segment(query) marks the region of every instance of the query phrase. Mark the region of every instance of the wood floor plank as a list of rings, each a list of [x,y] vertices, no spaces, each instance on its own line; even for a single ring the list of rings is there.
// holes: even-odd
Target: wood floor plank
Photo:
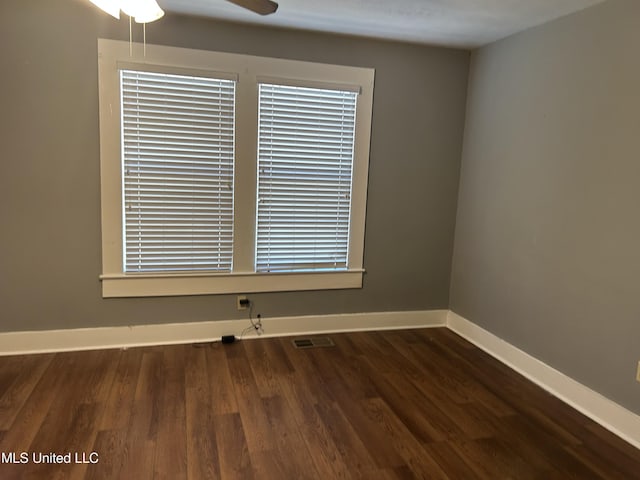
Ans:
[[[279,466],[284,476],[277,478],[313,479],[319,478],[319,473],[316,469],[312,456],[305,443],[294,419],[289,415],[287,402],[278,395],[260,400],[273,431],[275,440],[272,451],[276,453],[275,459],[280,459]],[[295,455],[290,454],[295,451]]]
[[[184,351],[186,347],[182,345],[165,347],[163,352],[162,375],[161,387],[162,391],[162,403],[158,405],[158,413],[156,447],[153,478],[160,480],[179,480],[187,478],[187,443],[186,424]]]
[[[143,349],[129,349],[119,351],[113,354],[116,365],[116,370],[113,381],[105,402],[105,408],[100,423],[100,430],[118,430],[127,428],[135,399],[135,394],[142,361]]]
[[[260,451],[254,452],[250,454],[252,471],[255,479],[283,478],[296,478],[294,477],[289,477],[287,473],[287,466],[285,463],[283,458],[278,450],[274,449],[275,450]]]
[[[286,340],[282,339],[279,342],[287,356],[296,367],[291,374],[279,376],[280,392],[287,401],[290,414],[295,421],[307,447],[312,454],[313,461],[320,478],[329,478],[344,479],[351,478],[348,468],[315,407],[319,401],[330,402],[329,397],[324,385],[320,385],[312,372],[308,356],[302,351],[290,348],[289,344],[285,345]]]
[[[632,478],[636,474],[640,479],[640,473],[637,469],[637,450],[619,438],[612,435],[590,421],[584,419],[585,423],[581,436],[581,445],[568,448],[573,455],[584,461],[606,478]]]
[[[370,367],[363,362],[359,361],[359,357],[344,340],[346,337],[340,336],[335,339],[336,346],[334,354],[332,350],[326,352],[330,361],[322,370],[327,370],[330,366],[335,373],[335,384],[348,386],[349,391],[352,398],[363,399],[372,398],[378,395],[374,385],[370,380],[367,373]]]
[[[0,429],[8,429],[15,420],[17,415],[21,408],[27,400],[49,366],[53,358],[52,354],[40,355],[13,357],[3,361],[3,365],[0,368],[3,372],[8,368],[10,373],[5,373],[0,380],[0,388],[2,391],[0,398]]]
[[[461,442],[457,441],[452,442],[452,446],[460,457],[464,458],[472,470],[482,478],[486,480],[492,480],[496,478],[505,478],[523,480],[537,479],[545,473],[532,466],[515,451],[498,439],[493,438],[465,441]]]
[[[568,412],[563,403],[556,399],[552,399],[550,394],[502,364],[492,357],[477,349],[470,349],[460,346],[460,343],[442,341],[452,333],[445,329],[437,329],[431,335],[442,340],[435,347],[442,351],[443,358],[449,358],[449,354],[461,361],[460,369],[466,371],[480,382],[485,389],[500,397],[515,413],[533,418],[552,434],[561,437],[564,442],[573,445],[580,445],[580,439],[570,431],[569,424],[571,418],[576,412],[572,409]],[[553,413],[553,408],[559,408],[565,415],[557,415]]]
[[[296,385],[301,385],[302,387],[296,389],[306,398],[304,406],[311,407],[318,403],[330,403],[334,400],[330,393],[330,389],[326,384],[323,377],[318,370],[317,366],[314,362],[314,358],[307,350],[293,348],[290,344],[286,345],[285,353],[295,368],[294,372]],[[312,405],[306,405],[306,401],[314,403]],[[280,342],[284,344],[284,339]]]
[[[65,454],[73,456],[89,451],[94,442],[97,433],[101,411],[104,405],[101,396],[108,390],[105,384],[112,380],[108,351],[91,351],[89,352],[78,352],[67,354],[71,367],[64,373],[65,383],[74,383],[75,389],[62,388],[52,403],[43,422],[30,446],[30,452]],[[82,478],[87,465],[74,462],[57,465],[55,469],[45,463],[36,464],[32,461],[25,470],[35,477],[64,478]],[[60,436],[61,431],[65,432],[65,436]]]
[[[427,376],[423,374],[424,368],[413,378],[425,384],[445,380],[445,385],[455,379],[455,392],[451,392],[451,384],[441,392],[453,401],[459,403],[479,402],[491,410],[495,416],[514,415],[513,409],[506,403],[486,389],[474,376],[469,375],[466,369],[466,361],[457,355],[453,355],[444,345],[438,334],[443,329],[408,330],[407,335],[411,335],[417,340],[409,344],[410,356],[414,363],[424,367],[429,365],[438,366],[432,375]],[[447,336],[447,342],[459,345],[458,341],[452,343]],[[400,343],[399,353],[405,350]],[[393,336],[388,341],[393,342]]]
[[[67,426],[67,437],[51,443],[54,447],[49,450],[32,445],[31,451],[50,451],[70,455],[70,463],[64,463],[52,470],[49,465],[40,465],[36,471],[39,478],[49,478],[53,480],[84,479],[86,472],[87,464],[78,462],[82,462],[85,455],[91,452],[90,446],[94,444],[97,433],[97,421],[100,415],[99,404],[95,403],[88,404],[82,403],[75,408],[71,421]]]
[[[215,420],[216,429],[215,431],[217,444],[219,447],[219,459],[221,478],[228,480],[249,480],[260,477],[254,476],[254,471],[252,467],[249,452],[248,444],[245,437],[242,421],[239,412],[230,414],[216,415]]]
[[[426,399],[418,405],[413,402],[409,402],[405,399],[404,392],[396,385],[387,378],[393,374],[384,374],[380,375],[376,373],[375,365],[371,364],[372,360],[367,355],[362,361],[369,366],[369,372],[368,374],[375,386],[379,396],[410,431],[412,435],[422,442],[443,441],[447,438],[447,433],[449,426],[443,427],[438,425],[442,419],[428,412],[437,412],[437,409],[425,405]]]
[[[339,394],[337,393],[339,407],[344,413],[349,422],[371,456],[379,469],[392,469],[404,465],[405,461],[392,445],[385,441],[373,441],[373,439],[383,439],[386,437],[385,432],[381,425],[373,421],[366,415],[363,406],[364,399],[357,402],[349,401],[347,391],[343,391]]]
[[[230,373],[232,387],[234,391],[239,413],[241,417],[244,431],[244,436],[248,445],[250,453],[270,451],[275,443],[274,435],[269,421],[261,405],[259,392],[251,366],[251,362],[248,358],[243,343],[230,345],[226,350],[228,354],[228,366]]]
[[[9,452],[18,452],[27,451],[49,411],[50,407],[63,385],[65,371],[69,368],[68,357],[62,354],[57,354],[49,364],[42,376],[24,404],[20,407],[13,423],[0,444],[0,451]],[[0,478],[2,471],[0,469]]]
[[[285,354],[280,342],[248,341],[244,345],[248,357],[252,359],[250,364],[253,371],[256,384],[259,393],[262,398],[267,398],[281,394],[278,378],[283,375],[288,375],[293,372],[293,368]]]
[[[408,470],[417,478],[440,479],[446,479],[450,478],[424,448],[422,442],[414,435],[410,428],[382,398],[373,398],[364,402],[363,406],[367,415],[374,421],[382,427],[386,434],[384,438],[386,443],[392,446],[397,453],[402,457]]]
[[[187,465],[187,477],[193,479],[199,478],[215,480],[220,479],[220,467],[218,457],[218,448],[216,443],[213,402],[211,391],[211,379],[207,368],[206,351],[202,348],[187,348],[185,363],[185,405],[186,427]]]
[[[316,378],[321,378],[325,385],[332,399],[348,420],[375,462],[377,467],[381,469],[397,467],[404,463],[399,455],[384,442],[372,442],[370,439],[383,437],[384,433],[378,425],[370,420],[363,412],[362,401],[375,395],[375,388],[368,380],[367,376],[363,375],[363,371],[353,366],[359,364],[352,358],[338,348],[316,355],[312,352],[306,353],[313,359],[317,369]]]
[[[98,432],[91,452],[98,454],[98,463],[94,464],[89,464],[86,469],[85,480],[94,480],[111,479],[119,478],[122,463],[121,459],[125,452],[127,434],[126,430],[103,430]]]
[[[411,362],[413,368],[406,373],[407,380],[416,390],[411,390],[416,398],[427,398],[433,408],[437,408],[442,415],[448,419],[455,425],[455,429],[445,425],[450,436],[454,436],[472,439],[486,438],[493,436],[495,429],[491,421],[493,415],[478,401],[474,400],[473,391],[467,387],[469,383],[466,379],[460,378],[453,384],[449,381],[443,382],[436,378],[423,376],[418,368],[426,363],[435,363],[432,358],[425,358],[418,350],[418,341],[408,342],[406,348],[402,347],[399,339],[412,338],[407,332],[402,336],[394,332],[386,338],[392,346],[404,357]],[[456,397],[465,399],[460,403],[453,400]],[[404,387],[402,391],[410,391]],[[455,375],[460,376],[460,372]],[[464,392],[463,396],[459,392]]]
[[[121,464],[116,477],[126,477],[140,479],[153,479],[159,413],[158,410],[161,405],[162,372],[163,356],[159,349],[144,349],[134,399],[133,406],[130,417],[125,446],[120,458]]]
[[[562,473],[567,479],[576,478],[594,478],[594,471],[578,461],[567,451],[563,442],[559,442],[543,428],[535,422],[521,415],[514,415],[509,417],[501,417],[497,424],[498,430],[497,437],[509,439],[510,444],[514,445],[535,468],[549,473],[555,471]]]
[[[570,446],[565,449],[575,460],[575,464],[571,470],[571,474],[566,477],[578,478],[575,472],[579,469],[587,472],[595,478],[609,480],[625,480],[631,478],[640,478],[637,470],[630,474],[622,472],[614,462],[600,455],[594,455],[589,449],[582,446]],[[581,473],[580,478],[588,478],[585,473]]]
[[[431,427],[438,433],[434,440],[442,439],[461,438],[467,438],[464,430],[453,420],[446,414],[440,406],[429,398],[424,396],[419,389],[415,387],[411,380],[401,375],[395,374],[386,375],[388,381],[395,389],[401,397],[405,405],[404,407],[398,406],[395,411],[402,413],[406,419],[405,422],[415,424],[428,422]]]
[[[447,476],[453,479],[476,480],[481,479],[458,453],[454,449],[449,442],[433,442],[421,446],[437,464],[443,472],[446,472]]]
[[[337,446],[340,453],[351,474],[352,478],[360,478],[364,479],[369,478],[366,472],[377,469],[375,461],[370,455],[364,444],[340,409],[335,404],[317,404],[315,407],[319,415],[326,427],[328,433]]]
[[[69,434],[70,440],[65,446],[67,450],[72,454],[76,463],[72,469],[68,478],[85,478],[88,466],[87,458],[92,458],[91,456],[94,451],[91,447],[94,445],[100,430],[101,421],[108,406],[108,395],[117,375],[117,362],[112,361],[113,351],[97,351],[96,356],[96,366],[84,365],[88,372],[87,381],[82,388],[82,394],[75,396],[76,400],[87,407],[87,418],[83,421],[79,416],[78,427],[72,429],[79,432],[75,435]]]
[[[13,383],[23,369],[25,365],[29,363],[30,359],[25,356],[7,356],[5,357],[0,357],[0,397],[4,396],[10,389]]]
[[[228,354],[231,350],[221,343],[214,343],[206,352],[207,368],[210,379],[210,387],[212,398],[212,407],[215,414],[219,414],[238,413],[238,407],[228,362]],[[238,345],[233,344],[228,346],[235,349]]]

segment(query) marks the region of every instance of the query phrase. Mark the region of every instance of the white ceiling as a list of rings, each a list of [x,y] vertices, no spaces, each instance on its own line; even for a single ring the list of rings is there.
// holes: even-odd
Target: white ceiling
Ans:
[[[278,0],[279,8],[275,14],[263,17],[223,0],[158,0],[159,4],[167,11],[249,23],[320,31],[464,48],[473,48],[484,45],[517,32],[593,5],[604,0]]]

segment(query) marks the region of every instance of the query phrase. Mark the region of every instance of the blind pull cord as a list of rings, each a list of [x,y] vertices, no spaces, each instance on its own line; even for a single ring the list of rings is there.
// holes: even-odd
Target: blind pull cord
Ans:
[[[132,18],[130,15],[129,20],[129,56],[133,58],[133,54],[132,29]],[[146,22],[142,24],[143,26],[143,57],[146,57]]]

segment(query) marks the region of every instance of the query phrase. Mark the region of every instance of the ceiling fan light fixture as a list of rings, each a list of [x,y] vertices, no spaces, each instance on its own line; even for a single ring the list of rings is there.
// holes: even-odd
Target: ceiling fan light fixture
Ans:
[[[136,15],[133,19],[138,23],[149,23],[157,20],[163,17],[165,13],[158,5],[154,0],[151,1],[155,4],[155,9],[150,8],[143,13]]]
[[[120,17],[120,6],[121,0],[90,0],[91,2],[105,12],[117,19],[121,18]]]
[[[163,17],[164,16],[164,12],[155,0],[122,0],[120,7],[124,13],[134,18],[137,23],[147,23],[155,21]]]
[[[165,12],[161,9],[156,0],[89,0],[95,5],[113,17],[119,19],[121,10],[130,17],[134,18],[137,23],[147,23],[155,21],[163,17]]]

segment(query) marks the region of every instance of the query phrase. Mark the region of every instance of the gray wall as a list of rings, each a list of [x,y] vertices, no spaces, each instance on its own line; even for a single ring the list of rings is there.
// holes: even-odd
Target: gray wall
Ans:
[[[128,22],[111,19],[85,0],[1,0],[0,5],[0,41],[2,69],[0,80],[0,213],[0,331],[14,331],[245,318],[235,310],[234,296],[175,297],[143,299],[102,299],[98,277],[101,269],[98,96],[97,87],[97,37],[128,40]],[[365,288],[356,290],[251,295],[263,316],[274,316],[447,308],[469,58],[468,52],[395,43],[229,24],[169,14],[159,22],[149,25],[146,38],[149,43],[369,67],[376,69],[365,261]]]
[[[471,69],[452,278],[451,309],[566,374],[640,414],[640,385],[634,379],[640,352],[640,57],[637,48],[640,43],[640,3],[636,0],[612,0],[473,52]]]

